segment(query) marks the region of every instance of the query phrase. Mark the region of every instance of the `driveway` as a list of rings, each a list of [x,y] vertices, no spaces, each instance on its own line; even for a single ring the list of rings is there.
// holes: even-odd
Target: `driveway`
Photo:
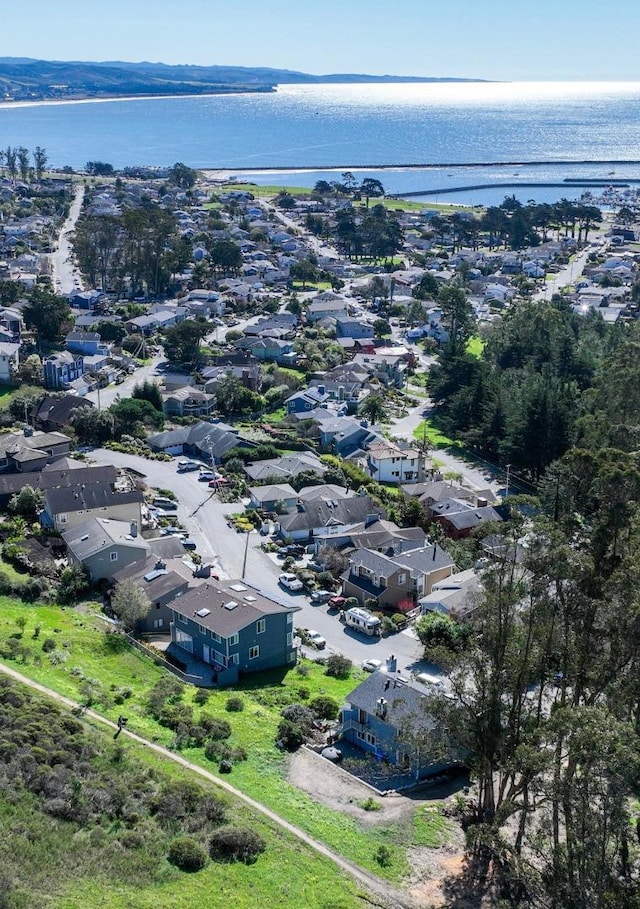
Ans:
[[[164,355],[159,355],[154,357],[150,363],[135,370],[133,374],[126,377],[123,383],[119,385],[112,384],[105,388],[88,393],[85,397],[103,409],[108,407],[119,400],[130,397],[134,386],[158,375],[158,368],[164,361]]]

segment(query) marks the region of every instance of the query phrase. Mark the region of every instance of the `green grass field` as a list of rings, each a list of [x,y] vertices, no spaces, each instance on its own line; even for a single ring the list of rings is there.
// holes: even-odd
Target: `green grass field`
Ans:
[[[485,347],[485,341],[479,336],[474,334],[468,341],[466,345],[466,352],[479,359],[481,357]]]
[[[212,691],[203,709],[194,703],[195,688],[187,687],[183,701],[194,706],[195,723],[201,711],[230,721],[233,732],[229,744],[245,747],[249,759],[235,765],[229,782],[353,861],[391,880],[400,880],[408,871],[406,848],[412,844],[413,831],[405,826],[386,825],[364,828],[356,819],[327,807],[287,782],[288,756],[277,750],[274,744],[282,707],[295,701],[305,702],[319,695],[329,696],[339,704],[364,675],[358,668],[347,681],[326,677],[323,667],[306,661],[301,668],[275,671],[248,679],[233,692],[242,696],[246,706],[241,713],[226,712],[229,691]],[[85,615],[76,610],[49,605],[31,605],[12,598],[0,597],[0,650],[6,655],[7,640],[20,632],[16,620],[21,615],[28,621],[21,639],[27,651],[12,662],[20,672],[69,697],[80,700],[88,679],[94,692],[95,709],[114,720],[125,709],[132,730],[167,747],[175,747],[175,733],[159,724],[146,710],[146,694],[166,671],[117,635],[105,635],[106,624],[90,608]],[[217,774],[217,764],[207,760],[202,748],[186,748],[181,752],[190,760]],[[380,845],[390,846],[391,861],[388,867],[379,867],[374,854]],[[48,637],[56,642],[54,654],[44,654],[41,643]],[[125,693],[126,708],[117,704]],[[37,639],[33,637],[36,625],[41,626]]]
[[[418,440],[426,439],[430,444],[436,447],[443,447],[456,446],[458,443],[440,431],[433,423],[432,419],[425,419],[417,426],[413,432],[413,437]]]
[[[117,747],[102,725],[85,716],[81,731],[70,732],[69,744],[82,736],[87,755],[75,758],[73,777],[80,804],[86,792],[95,792],[97,778],[102,791],[115,793],[123,799],[122,817],[108,808],[89,822],[76,821],[75,810],[64,820],[43,810],[43,800],[19,782],[8,796],[4,787],[0,793],[0,866],[12,896],[2,888],[3,906],[28,909],[52,909],[58,907],[93,909],[155,909],[158,905],[189,909],[194,906],[231,906],[252,909],[257,906],[271,905],[294,909],[305,906],[327,909],[334,906],[355,909],[364,905],[355,884],[332,863],[240,801],[219,792],[218,787],[124,737]],[[210,862],[199,873],[183,873],[166,861],[167,847],[177,832],[190,824],[176,819],[169,824],[155,823],[148,811],[126,812],[126,799],[130,790],[157,791],[160,787],[183,781],[196,782],[203,794],[220,797],[231,825],[252,829],[264,839],[267,848],[253,865]],[[67,720],[55,716],[47,699],[24,691],[18,684],[12,683],[12,698],[21,697],[26,727],[36,731],[39,717],[47,712],[47,729],[57,724],[55,738],[59,742]],[[29,736],[24,749],[32,748],[33,758],[49,770],[45,756]],[[209,831],[194,826],[194,837],[205,847]],[[51,777],[63,767],[55,761]],[[4,755],[12,754],[8,745]],[[67,761],[74,760],[67,751]]]

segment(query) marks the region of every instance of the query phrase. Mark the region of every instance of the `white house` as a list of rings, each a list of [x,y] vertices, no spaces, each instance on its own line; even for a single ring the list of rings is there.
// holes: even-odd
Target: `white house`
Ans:
[[[385,439],[369,446],[367,453],[367,470],[378,482],[399,484],[420,482],[424,481],[425,461],[424,454],[416,448],[403,449]]]
[[[0,343],[0,382],[8,382],[11,378],[13,370],[18,364],[18,353],[20,348],[20,344],[4,343]]]

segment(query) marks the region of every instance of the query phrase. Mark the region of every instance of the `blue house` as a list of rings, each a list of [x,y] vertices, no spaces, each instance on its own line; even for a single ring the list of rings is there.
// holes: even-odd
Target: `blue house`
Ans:
[[[304,390],[301,390],[291,395],[285,402],[288,414],[302,413],[313,410],[327,404],[331,396],[327,393],[324,385],[311,386]]]
[[[379,760],[383,760],[418,779],[435,774],[453,765],[455,761],[452,757],[439,755],[434,759],[433,754],[442,750],[437,744],[440,737],[436,724],[427,711],[427,696],[417,688],[398,678],[395,672],[375,671],[347,696],[347,702],[341,712],[341,738]]]
[[[82,376],[84,372],[84,360],[82,355],[72,353],[68,351],[63,351],[45,358],[43,364],[44,384],[47,389],[56,390],[61,390]]]
[[[96,332],[74,331],[70,331],[66,337],[65,342],[65,346],[69,351],[87,356],[92,356],[99,355],[108,356],[110,352],[109,345],[102,342],[100,334]]]
[[[243,581],[209,581],[200,587],[194,588],[169,604],[172,617],[170,628],[172,642],[187,654],[197,658],[211,667],[213,681],[220,686],[236,684],[241,674],[294,665],[296,661],[296,648],[294,644],[293,614],[301,607],[285,607],[262,595]]]

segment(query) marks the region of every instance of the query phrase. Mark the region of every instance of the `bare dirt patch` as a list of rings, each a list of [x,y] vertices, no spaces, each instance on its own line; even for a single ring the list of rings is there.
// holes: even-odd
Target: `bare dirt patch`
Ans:
[[[353,816],[364,825],[376,825],[409,821],[416,806],[416,802],[400,795],[383,796],[376,792],[321,756],[305,748],[302,748],[291,756],[288,777],[290,783],[306,792],[318,801],[332,808]],[[380,806],[380,810],[366,811],[359,804],[372,797]]]

